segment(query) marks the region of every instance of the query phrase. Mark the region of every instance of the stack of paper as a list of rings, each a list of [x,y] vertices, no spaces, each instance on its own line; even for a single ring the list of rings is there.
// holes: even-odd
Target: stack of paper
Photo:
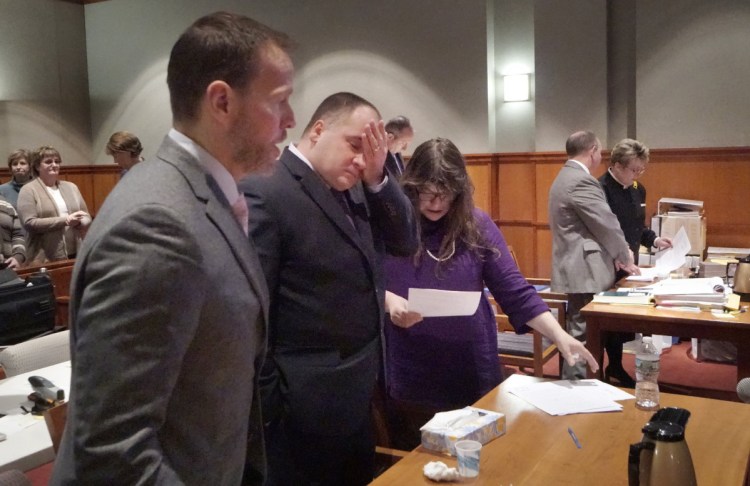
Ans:
[[[594,413],[601,412],[622,411],[622,405],[616,401],[636,398],[634,396],[615,387],[595,379],[588,379],[584,380],[563,380],[543,382],[515,387],[508,391],[513,394],[525,400],[538,408],[551,415],[563,415],[579,413]]]
[[[659,282],[653,286],[654,299],[658,306],[684,306],[718,308],[723,308],[732,290],[723,283],[722,279],[717,277],[709,278],[679,279],[670,279]]]
[[[637,290],[633,290],[621,289],[623,290],[609,291],[605,291],[594,295],[593,301],[597,303],[615,304],[634,305],[651,305],[652,303],[653,294],[649,291]]]
[[[717,247],[713,247],[709,246],[707,250],[707,260],[720,259],[730,259],[743,258],[748,255],[750,255],[750,248],[737,248]]]

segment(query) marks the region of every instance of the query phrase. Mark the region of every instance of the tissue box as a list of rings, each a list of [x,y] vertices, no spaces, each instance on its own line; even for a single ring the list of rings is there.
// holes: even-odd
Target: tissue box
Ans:
[[[438,413],[426,424],[421,429],[421,444],[427,449],[434,451],[455,455],[455,443],[460,440],[474,440],[484,444],[504,434],[506,429],[506,420],[504,414],[472,407],[466,407],[463,409]]]

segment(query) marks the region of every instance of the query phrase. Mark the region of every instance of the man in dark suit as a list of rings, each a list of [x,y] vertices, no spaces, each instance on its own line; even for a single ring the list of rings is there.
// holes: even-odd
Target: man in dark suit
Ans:
[[[408,118],[402,115],[400,115],[391,119],[385,124],[385,128],[387,135],[388,151],[385,165],[390,174],[399,179],[403,173],[405,166],[401,152],[407,149],[409,144],[413,141],[414,135],[414,131]]]
[[[258,476],[246,477],[246,483],[261,482],[265,467],[256,373],[265,350],[268,294],[258,258],[243,229],[247,208],[235,182],[250,172],[271,167],[294,116],[287,101],[292,89],[293,66],[286,52],[288,37],[248,18],[226,13],[216,13],[200,19],[185,31],[172,49],[167,74],[174,124],[153,159],[138,165],[116,186],[103,205],[84,242],[72,277],[71,308],[72,387],[67,424],[50,484],[241,484],[247,457]],[[244,208],[244,218],[235,216]]]
[[[566,142],[566,149],[569,159],[562,168],[550,188],[548,206],[553,245],[551,287],[554,292],[568,293],[567,329],[570,334],[581,341],[585,340],[586,323],[579,311],[593,299],[593,294],[610,288],[615,283],[615,272],[619,267],[629,273],[639,273],[617,219],[609,207],[599,182],[591,173],[601,162],[601,144],[592,131],[580,131],[571,135]],[[564,361],[561,373],[564,379],[586,378],[585,361],[579,361],[573,367]]]
[[[352,93],[338,93],[326,98],[316,111],[298,143],[286,148],[272,177],[251,176],[240,184],[250,207],[250,232],[259,252],[271,295],[269,356],[264,371],[264,418],[268,423],[269,485],[295,484],[356,485],[371,482],[374,442],[370,420],[370,406],[381,358],[381,333],[384,310],[384,285],[381,261],[386,252],[398,255],[411,255],[417,248],[416,221],[411,205],[394,178],[385,173],[386,135],[379,113],[373,105]]]

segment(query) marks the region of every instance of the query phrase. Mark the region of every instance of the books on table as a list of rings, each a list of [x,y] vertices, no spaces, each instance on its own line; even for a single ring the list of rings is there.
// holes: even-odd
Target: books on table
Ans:
[[[723,283],[722,279],[717,277],[709,278],[679,279],[664,280],[653,286],[654,299],[657,305],[663,306],[682,307],[688,306],[719,309],[725,306],[731,293],[731,289]]]
[[[652,292],[642,291],[613,290],[609,291],[600,292],[594,295],[593,302],[611,304],[640,305],[651,305],[653,296]]]

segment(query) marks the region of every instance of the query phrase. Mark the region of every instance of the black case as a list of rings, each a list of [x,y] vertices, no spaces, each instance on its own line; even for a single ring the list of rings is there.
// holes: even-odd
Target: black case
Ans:
[[[45,273],[37,273],[29,276],[24,280],[20,279],[11,269],[2,269],[0,273],[0,345],[9,345],[18,343],[53,330],[55,323],[55,302],[54,289],[51,278]]]

